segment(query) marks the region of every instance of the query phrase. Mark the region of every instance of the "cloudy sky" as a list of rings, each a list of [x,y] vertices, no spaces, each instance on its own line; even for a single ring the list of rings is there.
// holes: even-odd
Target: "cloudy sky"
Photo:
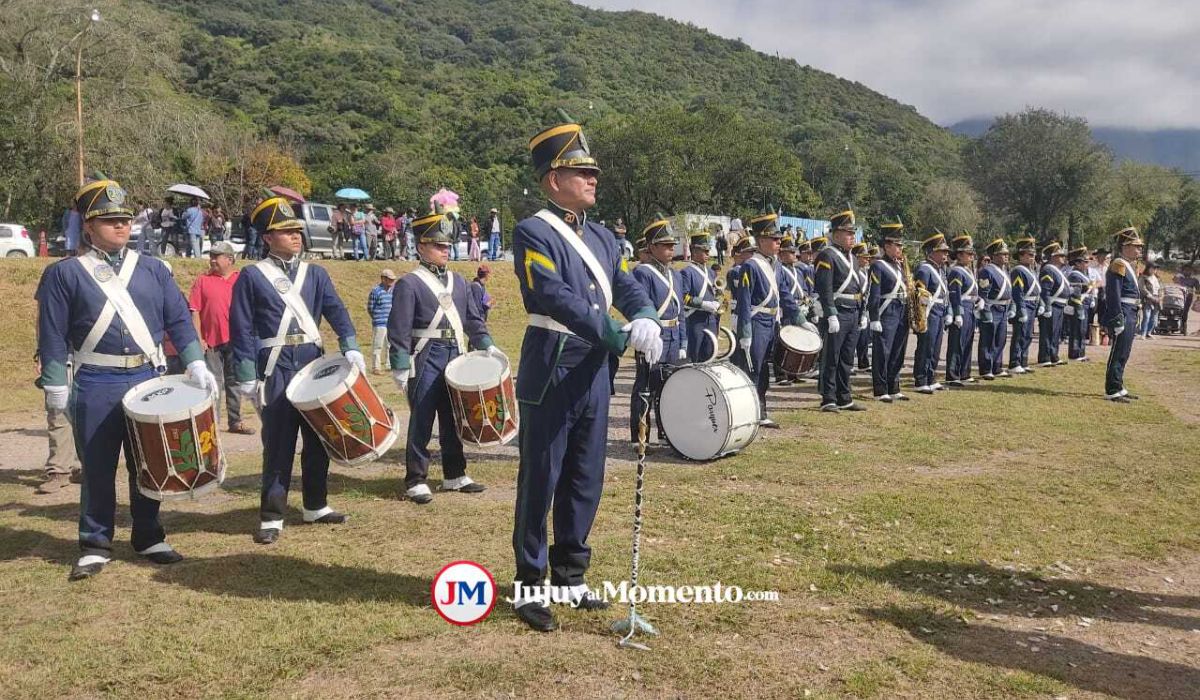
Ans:
[[[859,82],[911,105],[938,123],[949,124],[962,119],[1018,111],[1031,104],[1086,117],[1094,125],[1152,128],[1200,128],[1200,2],[1187,0],[575,0],[592,7],[617,10],[637,9],[692,23],[725,37],[739,38],[760,51],[779,54]]]

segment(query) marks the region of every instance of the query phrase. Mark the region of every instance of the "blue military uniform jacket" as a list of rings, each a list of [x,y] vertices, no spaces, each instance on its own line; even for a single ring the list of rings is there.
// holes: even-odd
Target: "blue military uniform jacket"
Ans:
[[[1087,273],[1072,268],[1067,273],[1067,280],[1070,287],[1070,298],[1069,303],[1079,309],[1090,309],[1094,304],[1094,298],[1089,294],[1091,284]]]
[[[413,272],[400,277],[393,290],[392,306],[387,325],[392,367],[406,370],[412,363],[413,350],[419,341],[413,337],[413,330],[429,329],[440,307],[440,301],[431,289]],[[433,273],[443,285],[450,285],[451,299],[461,321],[467,344],[480,350],[493,345],[477,298],[471,291],[469,283],[460,275],[450,270],[439,271],[435,266],[422,263],[423,267]],[[454,340],[451,321],[443,314],[435,330],[441,330],[445,340]]]
[[[1064,272],[1057,266],[1051,263],[1047,263],[1042,266],[1040,279],[1042,302],[1046,309],[1049,309],[1052,305],[1061,308],[1066,305],[1070,297],[1070,289]]]
[[[661,331],[661,337],[665,344],[674,341],[681,347],[686,345],[685,329],[682,323],[684,307],[684,282],[680,272],[668,266],[659,266],[655,261],[636,265],[631,274],[644,289],[660,320],[665,322],[676,321],[673,327],[664,326]],[[675,358],[662,358],[666,360]]]
[[[620,332],[621,324],[611,317],[601,286],[592,277],[588,266],[558,230],[539,216],[522,220],[514,229],[514,265],[525,310],[530,314],[547,317],[568,332],[540,327],[531,321],[523,341],[516,390],[519,401],[540,403],[547,388],[594,354],[623,354],[628,341],[627,334]],[[640,284],[634,279],[620,253],[613,233],[592,221],[578,221],[575,215],[549,204],[547,210],[575,233],[595,257],[610,281],[613,305],[628,319],[645,318],[656,319],[655,310]]]
[[[815,292],[822,309],[822,315],[827,318],[837,315],[837,308],[861,308],[864,279],[858,274],[856,258],[848,252],[844,252],[831,245],[821,249],[817,255],[815,269]]]
[[[280,295],[255,264],[242,269],[234,286],[230,315],[230,330],[237,380],[243,382],[262,379],[270,350],[259,341],[275,337],[286,305]],[[339,338],[339,350],[358,350],[355,331],[349,315],[326,270],[318,265],[308,265],[300,295],[316,323],[320,324],[322,318],[328,321]],[[322,354],[314,344],[283,346],[276,367],[297,371]],[[289,280],[295,281],[300,262],[297,257],[290,265],[271,255],[268,260],[286,274]],[[287,333],[298,334],[302,330],[294,319]]]
[[[682,282],[683,302],[686,309],[698,312],[703,302],[716,300],[715,291],[716,273],[712,269],[689,261],[679,272]]]
[[[870,268],[870,281],[867,300],[867,311],[872,322],[879,321],[882,313],[897,314],[902,313],[907,301],[907,291],[904,280],[904,271],[899,263],[884,257],[874,261]]]
[[[1042,304],[1042,288],[1035,273],[1023,265],[1017,264],[1010,272],[1012,296],[1018,303],[1018,310],[1023,305],[1026,311],[1036,313]]]
[[[1012,295],[1011,283],[1005,271],[993,263],[989,263],[979,271],[978,282],[979,293],[988,308],[996,310],[1005,309],[1012,311],[1011,303]]]
[[[780,269],[782,273],[781,278],[790,292],[798,307],[806,307],[810,302],[810,294],[802,272],[799,268],[799,263],[792,265],[781,264]]]
[[[1105,281],[1105,297],[1103,325],[1110,328],[1124,325],[1124,309],[1127,307],[1136,309],[1140,307],[1140,292],[1134,265],[1118,256],[1113,259],[1106,272]]]
[[[978,282],[970,269],[964,266],[955,264],[947,274],[951,315],[956,316],[974,312],[978,298]]]
[[[730,312],[736,314],[737,302],[737,296],[736,292],[741,273],[741,265],[734,263],[726,273],[726,292],[730,298]]]
[[[802,287],[806,295],[810,297],[813,295],[815,287],[815,269],[813,265],[799,261],[795,265]]]
[[[914,280],[924,286],[931,296],[932,303],[926,311],[927,317],[943,317],[948,313],[949,287],[944,269],[935,265],[928,259],[919,264],[914,272]]]
[[[43,386],[65,386],[67,355],[80,348],[107,303],[107,299],[96,281],[76,258],[60,261],[47,267],[39,284],[38,350],[42,365],[40,381]],[[203,358],[187,302],[168,269],[160,260],[146,256],[137,256],[136,264],[126,288],[134,304],[140,312],[155,344],[160,346],[168,333],[184,364]],[[120,316],[116,314],[94,349],[97,353],[128,356],[142,354]],[[94,250],[86,254],[107,262],[114,273],[119,274],[130,253],[124,249],[118,254],[105,256]],[[103,371],[122,372],[127,370],[106,367]]]
[[[739,338],[749,337],[751,325],[756,319],[768,319],[773,324],[779,317],[776,312],[780,312],[784,325],[795,323],[799,315],[799,308],[790,288],[790,281],[776,259],[768,258],[757,252],[753,257],[741,265],[739,279],[735,296],[737,300],[737,333]],[[762,306],[758,313],[754,313],[755,307]]]

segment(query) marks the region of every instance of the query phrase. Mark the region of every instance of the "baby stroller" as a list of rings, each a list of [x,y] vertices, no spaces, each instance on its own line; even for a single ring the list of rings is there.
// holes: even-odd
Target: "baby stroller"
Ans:
[[[1160,335],[1166,335],[1183,332],[1182,323],[1185,304],[1185,291],[1183,287],[1175,285],[1163,285],[1163,302],[1155,332]]]

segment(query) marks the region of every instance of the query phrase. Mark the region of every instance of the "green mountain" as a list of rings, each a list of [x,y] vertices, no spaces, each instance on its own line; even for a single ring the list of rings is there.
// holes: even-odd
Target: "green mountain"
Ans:
[[[318,195],[352,181],[374,190],[378,196],[413,197],[424,186],[442,181],[510,200],[513,190],[527,185],[525,143],[540,127],[553,123],[559,105],[586,122],[649,112],[669,106],[693,107],[716,102],[774,126],[778,137],[805,157],[816,144],[837,144],[841,151],[861,154],[862,166],[879,165],[919,182],[958,170],[957,138],[908,107],[855,83],[754,50],[691,26],[641,12],[608,13],[554,0],[144,0],[180,22],[186,90],[230,116],[298,147]]]

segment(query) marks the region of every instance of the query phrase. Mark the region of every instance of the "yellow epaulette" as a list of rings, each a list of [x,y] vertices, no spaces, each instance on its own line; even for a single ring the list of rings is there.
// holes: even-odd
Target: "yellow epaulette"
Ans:
[[[1110,271],[1121,276],[1125,276],[1127,273],[1127,265],[1123,259],[1118,258],[1113,260],[1109,267]]]

